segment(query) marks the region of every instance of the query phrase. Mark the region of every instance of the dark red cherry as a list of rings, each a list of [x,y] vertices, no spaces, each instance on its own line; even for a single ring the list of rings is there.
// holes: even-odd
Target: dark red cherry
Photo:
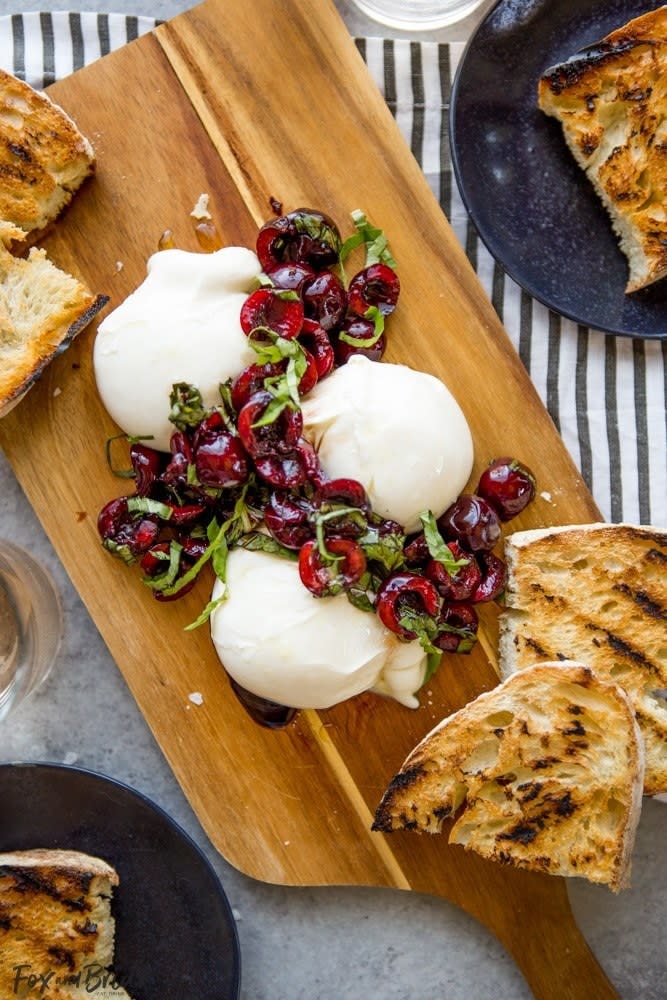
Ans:
[[[239,437],[226,430],[220,429],[197,435],[194,457],[194,462],[197,478],[202,485],[211,487],[226,488],[241,485],[247,480],[249,470],[246,452]]]
[[[292,450],[301,436],[303,425],[302,410],[286,406],[271,422],[256,426],[266,414],[267,409],[274,401],[274,397],[267,391],[260,391],[251,396],[239,412],[237,422],[238,433],[245,450],[255,459],[277,453],[286,454]]]
[[[285,363],[268,363],[264,364],[253,364],[246,367],[236,376],[232,382],[230,390],[232,404],[237,413],[254,393],[264,388],[265,379],[277,377],[284,371]]]
[[[440,630],[438,634],[433,640],[433,644],[445,652],[464,654],[469,653],[475,644],[478,628],[478,616],[474,609],[469,604],[452,602],[444,604],[437,621]]]
[[[256,329],[268,329],[286,339],[293,339],[297,337],[303,325],[304,309],[302,302],[298,299],[286,298],[273,289],[263,288],[254,292],[245,300],[240,313],[240,324],[246,336]]]
[[[400,292],[400,281],[395,271],[386,264],[379,262],[366,267],[352,278],[348,290],[348,301],[350,311],[361,317],[365,316],[371,307],[375,307],[385,316],[394,311]]]
[[[404,557],[407,566],[411,568],[423,568],[431,558],[427,543],[423,532],[420,533],[410,538],[404,546]]]
[[[188,475],[188,468],[193,462],[192,445],[189,437],[184,431],[176,430],[172,435],[170,441],[171,459],[159,478],[168,485],[186,484]]]
[[[441,596],[448,601],[463,601],[470,600],[477,589],[482,579],[482,573],[479,565],[473,553],[465,553],[457,542],[452,541],[447,544],[454,560],[459,561],[463,559],[467,560],[466,564],[453,572],[449,571],[443,563],[435,559],[431,559],[426,563],[425,570],[426,576],[433,581]]]
[[[265,223],[259,231],[256,243],[256,252],[263,269],[267,272],[279,264],[287,262],[307,263],[317,271],[324,270],[337,262],[341,245],[340,233],[334,221],[323,213],[313,209],[301,208]]]
[[[301,262],[292,262],[278,265],[271,268],[268,272],[268,276],[275,288],[294,291],[301,295],[302,289],[305,281],[314,277],[317,273],[312,267],[305,263]]]
[[[129,562],[147,550],[157,539],[160,529],[156,518],[150,515],[136,514],[131,513],[128,506],[129,497],[120,497],[110,501],[103,507],[98,516],[97,527],[104,546],[107,550]]]
[[[317,377],[318,381],[325,377],[332,371],[335,362],[334,351],[327,333],[317,321],[306,318],[298,338],[300,343],[313,358],[317,371]],[[300,392],[305,395],[305,391],[300,387]]]
[[[502,521],[508,521],[523,511],[536,495],[536,478],[530,469],[515,459],[504,457],[491,462],[480,478],[477,493],[491,504]]]
[[[472,600],[476,603],[486,602],[496,600],[504,591],[507,581],[507,569],[503,560],[491,552],[478,553],[478,559],[481,567],[482,577],[475,591],[472,596]]]
[[[288,548],[298,550],[307,541],[314,537],[314,529],[310,520],[314,509],[312,503],[305,498],[282,490],[276,490],[271,493],[264,513],[265,524],[272,535],[277,541]]]
[[[439,530],[445,540],[457,541],[464,550],[475,552],[490,551],[499,540],[501,532],[500,521],[494,508],[484,499],[474,494],[463,494],[436,520]]]
[[[337,328],[345,315],[347,308],[347,294],[339,278],[333,273],[329,271],[324,271],[304,283],[302,294],[305,316],[318,322],[323,329],[327,332]]]
[[[130,446],[130,459],[135,478],[135,492],[141,496],[147,496],[156,480],[160,474],[163,462],[163,456],[158,451],[139,442],[133,442]]]
[[[401,624],[401,619],[407,614],[433,619],[440,612],[441,600],[433,583],[424,576],[407,572],[395,572],[385,579],[378,590],[376,600],[376,612],[386,628],[398,635],[400,639],[407,641],[417,638],[417,632]]]
[[[299,572],[302,582],[316,597],[331,596],[351,586],[358,581],[366,570],[366,559],[362,549],[354,540],[343,538],[330,538],[326,542],[327,552],[334,558],[330,560],[324,557],[320,551],[316,540],[310,540],[301,547],[299,554]]]
[[[371,512],[371,504],[365,488],[359,481],[349,478],[339,478],[328,480],[321,484],[313,498],[315,505],[320,506],[326,503],[331,504],[341,504],[358,508],[368,517]]]
[[[372,320],[350,315],[345,318],[337,336],[332,337],[336,363],[339,367],[347,362],[352,355],[359,354],[366,357],[370,360],[379,361],[382,357],[386,348],[386,337],[383,331],[379,338],[375,339],[375,326]]]

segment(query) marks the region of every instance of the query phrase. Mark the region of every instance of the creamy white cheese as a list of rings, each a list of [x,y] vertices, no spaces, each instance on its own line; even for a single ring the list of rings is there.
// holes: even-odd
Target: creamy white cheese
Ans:
[[[280,704],[296,708],[324,709],[370,689],[394,698],[410,708],[419,706],[415,693],[425,679],[426,655],[418,642],[402,643],[373,614],[353,607],[344,595],[316,599],[301,583],[297,563],[261,552],[234,548],[228,557],[226,585],[217,579],[211,596],[215,600],[227,592],[227,597],[210,615],[211,634],[217,653],[231,677],[250,692]]]
[[[241,328],[239,318],[241,308],[261,271],[257,256],[246,248],[226,247],[210,254],[171,249],[158,252],[149,259],[145,281],[101,323],[95,340],[93,358],[97,387],[106,409],[122,430],[131,435],[152,437],[151,446],[167,452],[174,427],[168,420],[170,391],[175,382],[188,382],[199,389],[207,406],[219,403],[218,383],[236,375],[256,357]]]
[[[381,515],[396,520],[410,533],[420,528],[419,512],[430,509],[436,517],[445,511],[463,490],[472,470],[473,446],[471,433],[461,408],[444,384],[432,375],[400,365],[371,361],[357,354],[317,385],[303,401],[304,434],[316,448],[324,470],[332,478],[347,477],[359,480],[366,487],[374,510]]]

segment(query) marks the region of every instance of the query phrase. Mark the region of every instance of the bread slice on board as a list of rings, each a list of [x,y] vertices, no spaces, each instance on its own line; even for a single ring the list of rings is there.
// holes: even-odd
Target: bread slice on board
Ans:
[[[630,21],[595,44],[575,54],[568,60],[545,71],[538,84],[538,103],[543,111],[561,123],[566,143],[608,211],[621,248],[630,263],[626,292],[635,292],[667,275],[667,26],[667,6],[662,6]]]
[[[448,840],[493,861],[562,876],[579,876],[617,891],[628,883],[632,848],[641,806],[643,775],[643,748],[630,702],[618,686],[600,681],[587,666],[570,662],[539,663],[517,673],[444,720],[416,746],[392,780],[376,812],[373,829],[388,832],[402,829],[439,833],[445,819],[454,819]]]
[[[95,170],[95,154],[89,140],[81,133],[73,120],[44,93],[39,92],[7,72],[0,70],[0,220],[18,228],[26,234],[40,234],[64,209],[83,182]],[[0,231],[0,237],[5,239],[7,234]]]
[[[105,296],[93,294],[82,282],[58,268],[49,261],[43,249],[32,248],[27,258],[16,258],[0,243],[0,417],[10,409],[32,385],[56,354],[64,350],[72,340],[95,316],[109,299]]]
[[[499,665],[503,678],[539,659],[579,659],[591,667],[600,677],[619,683],[628,694],[634,708],[646,748],[645,794],[651,795],[667,791],[667,531],[651,527],[600,523],[529,530],[506,536],[504,549],[508,575],[505,597],[506,607],[500,618]]]
[[[102,860],[77,851],[38,849],[0,854],[0,996],[4,999],[41,996],[54,1000],[73,1000],[96,995],[93,987],[110,1000],[130,1000],[123,987],[116,986],[112,973],[107,978],[102,992],[102,970],[110,970],[113,962],[115,925],[111,912],[111,895],[119,880],[114,868]]]

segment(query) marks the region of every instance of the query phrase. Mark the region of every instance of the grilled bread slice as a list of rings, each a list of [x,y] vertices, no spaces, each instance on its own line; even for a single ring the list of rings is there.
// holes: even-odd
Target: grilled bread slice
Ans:
[[[458,844],[490,860],[562,876],[580,876],[618,891],[628,883],[632,848],[641,806],[643,775],[643,748],[629,699],[618,686],[601,682],[587,666],[570,661],[536,664],[516,674],[444,720],[417,745],[390,783],[376,812],[373,829],[386,832],[403,829],[438,833],[445,819],[454,818],[448,843]]]
[[[628,694],[633,705],[646,747],[645,793],[651,795],[667,791],[667,532],[652,527],[601,523],[529,530],[515,533],[504,539],[508,577],[505,595],[506,610],[501,614],[499,656],[501,676],[505,677],[539,659],[578,659],[588,664],[601,677],[619,683]]]
[[[64,350],[72,340],[94,317],[107,302],[109,297],[94,294],[77,279],[61,270],[49,261],[43,249],[31,248],[28,259],[15,257],[0,243],[0,416],[4,415],[33,384],[56,354]]]
[[[629,21],[597,43],[546,71],[538,83],[538,103],[542,110],[560,121],[567,144],[607,209],[622,250],[629,262],[629,274],[626,292],[633,292],[667,275],[667,5]]]
[[[39,92],[7,72],[0,70],[0,220],[16,227],[26,234],[39,235],[61,213],[83,182],[95,170],[95,154],[89,140],[83,136],[72,119],[44,93]],[[6,239],[8,232],[0,230],[0,238]]]
[[[110,907],[112,893],[119,880],[114,868],[102,860],[77,851],[38,849],[0,854],[0,994],[3,998],[40,996],[55,1000],[70,1000],[91,995],[91,987],[100,985],[102,978],[101,970],[109,970],[113,961],[115,927]],[[104,988],[104,996],[114,1000],[129,1000],[128,994],[115,981],[110,973]]]

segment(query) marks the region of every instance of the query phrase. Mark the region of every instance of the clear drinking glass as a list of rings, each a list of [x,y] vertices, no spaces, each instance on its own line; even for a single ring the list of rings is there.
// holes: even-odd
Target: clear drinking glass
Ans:
[[[433,30],[456,23],[472,13],[480,6],[483,0],[353,0],[357,7],[370,18],[388,26],[408,31],[422,31]]]
[[[58,652],[63,634],[63,619],[60,599],[50,574],[27,552],[7,540],[0,539],[0,720],[4,719],[10,711],[34,691],[46,679]]]

